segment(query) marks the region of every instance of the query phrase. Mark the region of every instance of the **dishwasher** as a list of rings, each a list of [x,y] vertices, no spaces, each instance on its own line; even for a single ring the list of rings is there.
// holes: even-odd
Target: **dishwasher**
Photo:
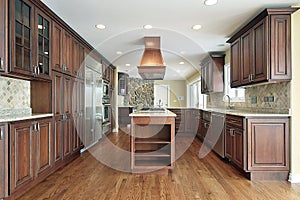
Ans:
[[[213,113],[211,115],[211,119],[210,126],[206,135],[205,139],[205,143],[209,145],[215,153],[216,153],[223,158],[225,158],[225,137],[224,130],[225,114]]]

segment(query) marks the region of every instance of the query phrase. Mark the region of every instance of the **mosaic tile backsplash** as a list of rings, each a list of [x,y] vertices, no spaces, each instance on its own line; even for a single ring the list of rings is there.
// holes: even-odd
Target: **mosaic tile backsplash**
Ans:
[[[124,97],[124,105],[128,105],[138,107],[136,108],[149,107],[153,107],[154,103],[154,81],[150,80],[144,80],[137,78],[129,78],[128,89],[128,93],[129,94]]]
[[[0,113],[1,115],[18,114],[28,114],[28,112],[31,112],[30,103],[30,82],[28,81],[3,77],[0,76]]]
[[[247,110],[258,112],[282,113],[288,113],[290,108],[290,82],[284,82],[280,83],[274,83],[255,86],[247,87],[245,91],[245,102],[233,102],[234,109]],[[227,103],[224,103],[223,99],[224,93],[214,93],[209,95],[207,107],[225,107]],[[265,102],[264,97],[274,96],[274,102]],[[256,96],[257,102],[255,103],[251,102],[251,98],[255,98]]]

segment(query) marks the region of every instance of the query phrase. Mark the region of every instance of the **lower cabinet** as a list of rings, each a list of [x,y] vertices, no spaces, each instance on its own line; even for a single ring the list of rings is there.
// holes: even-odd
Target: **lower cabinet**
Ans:
[[[44,174],[46,175],[51,169],[52,163],[52,133],[52,118],[50,119],[45,119],[30,121],[11,123],[10,126],[11,131],[10,138],[10,178],[11,176],[10,185],[10,193],[20,192],[21,193],[25,192],[32,183],[38,178]]]
[[[197,109],[189,109],[173,108],[169,108],[167,109],[176,114],[175,123],[175,132],[176,134],[189,135],[196,135],[199,123],[198,118],[199,114],[199,110]]]
[[[4,197],[8,196],[8,142],[6,125],[4,124],[0,124],[0,165],[0,199],[4,198]]]
[[[230,115],[226,115],[225,142],[225,152],[226,156],[231,162],[236,167],[242,171],[244,171],[251,180],[287,180],[290,166],[289,165],[290,134],[289,125],[289,117],[239,117]]]

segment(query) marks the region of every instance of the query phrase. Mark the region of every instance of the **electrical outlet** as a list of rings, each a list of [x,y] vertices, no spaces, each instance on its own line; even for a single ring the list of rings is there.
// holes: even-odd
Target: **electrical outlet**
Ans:
[[[255,96],[253,97],[251,97],[251,104],[257,104],[257,97]]]
[[[269,102],[274,102],[274,96],[269,96],[268,99]]]

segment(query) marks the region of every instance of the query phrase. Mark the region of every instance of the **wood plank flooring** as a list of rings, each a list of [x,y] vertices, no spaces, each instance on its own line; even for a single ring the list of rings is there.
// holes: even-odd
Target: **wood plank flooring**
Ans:
[[[106,166],[93,157],[91,153],[87,152],[64,168],[58,171],[34,188],[21,197],[20,200],[28,199],[32,200],[49,199],[91,199],[100,200],[131,199],[135,200],[144,199],[154,200],[159,199],[173,200],[208,199],[234,200],[249,199],[280,199],[284,200],[289,199],[300,199],[300,184],[291,184],[288,182],[252,182],[243,177],[238,171],[228,164],[220,159],[212,152],[208,154],[205,158],[199,159],[198,155],[201,144],[196,138],[192,144],[184,154],[176,161],[174,170],[167,175],[143,174],[134,174],[117,171]],[[113,133],[109,135],[109,140],[123,149],[129,150],[129,136],[122,131],[117,134]],[[108,141],[102,141],[91,150],[95,151],[100,151],[106,145]],[[177,138],[176,145],[182,145],[189,139],[181,137]],[[111,152],[103,152],[110,156],[118,156]],[[121,161],[126,159],[119,157]],[[125,166],[128,164],[126,160]]]

